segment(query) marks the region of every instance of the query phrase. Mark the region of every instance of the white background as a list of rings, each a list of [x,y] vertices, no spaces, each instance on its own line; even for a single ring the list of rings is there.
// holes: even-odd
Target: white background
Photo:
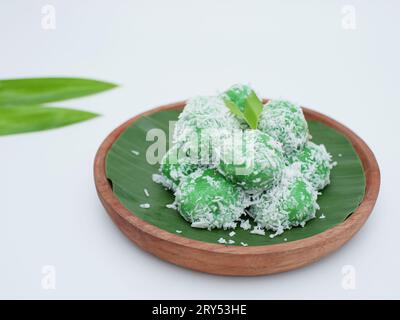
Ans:
[[[62,129],[0,138],[0,298],[64,298],[262,298],[400,298],[399,215],[398,209],[400,89],[399,1],[234,1],[230,0],[108,1],[2,0],[0,6],[0,78],[38,76],[72,76],[96,78],[119,83],[120,88],[100,95],[56,104],[102,113],[101,118]],[[96,196],[92,174],[93,158],[98,147],[107,134],[122,122],[146,109],[199,94],[210,94],[239,82],[251,83],[264,97],[287,98],[333,117],[351,128],[365,140],[376,154],[382,173],[382,187],[376,208],[364,228],[338,252],[310,266],[283,274],[252,278],[219,277],[190,271],[162,261],[140,250],[122,235],[107,216]],[[41,25],[42,5],[53,4],[56,10],[56,30],[44,30]],[[55,266],[56,274],[56,290],[44,290],[41,285],[45,265]],[[346,30],[342,25],[344,5],[353,5],[356,11],[356,30]],[[344,290],[342,268],[351,264],[356,270],[356,286],[354,290]]]

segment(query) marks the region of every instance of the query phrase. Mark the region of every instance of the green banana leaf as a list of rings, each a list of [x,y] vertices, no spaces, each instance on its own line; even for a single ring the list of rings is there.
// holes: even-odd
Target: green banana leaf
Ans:
[[[114,88],[116,85],[111,83],[88,79],[72,78],[26,78],[22,79],[18,79],[0,80],[0,107],[9,106],[40,104],[51,102],[60,101],[90,95]]]
[[[165,207],[174,201],[174,197],[172,193],[152,181],[152,173],[158,173],[159,164],[151,165],[146,160],[146,149],[155,141],[146,141],[146,134],[148,130],[155,128],[161,129],[168,134],[168,122],[177,120],[180,110],[165,110],[141,118],[126,129],[117,140],[107,154],[106,165],[106,174],[112,183],[114,193],[125,207],[134,215],[160,228],[183,237],[213,243],[217,243],[218,238],[233,239],[238,246],[242,241],[250,246],[266,245],[298,240],[318,234],[342,222],[358,207],[364,196],[365,188],[365,177],[360,160],[350,142],[343,135],[331,128],[319,122],[309,121],[309,126],[314,142],[318,144],[323,143],[338,164],[331,172],[331,184],[323,190],[318,200],[321,209],[317,213],[317,218],[308,222],[304,228],[293,228],[274,238],[270,238],[268,232],[263,236],[251,234],[240,228],[235,229],[236,235],[232,238],[228,235],[231,230],[206,230],[193,228],[174,210]],[[139,207],[144,203],[148,203],[152,206],[147,209]],[[144,189],[148,190],[150,197],[145,196]],[[324,219],[319,218],[323,213]],[[178,235],[177,230],[182,231]]]
[[[0,136],[5,135],[38,131],[62,127],[72,124],[91,119],[98,116],[97,114],[89,112],[71,109],[67,109],[51,107],[46,107],[38,105],[33,105],[31,106],[5,107],[0,108]]]

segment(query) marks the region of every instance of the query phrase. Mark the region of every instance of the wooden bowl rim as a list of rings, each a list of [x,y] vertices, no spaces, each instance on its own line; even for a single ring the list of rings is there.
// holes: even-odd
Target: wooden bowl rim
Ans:
[[[352,144],[362,163],[366,181],[366,188],[363,200],[353,213],[343,222],[323,232],[303,239],[277,244],[253,246],[227,246],[223,244],[215,244],[192,239],[163,230],[141,219],[132,212],[125,208],[113,192],[111,185],[106,176],[105,165],[107,153],[113,144],[127,127],[142,117],[164,110],[181,109],[185,106],[186,100],[161,106],[141,113],[125,122],[112,131],[101,144],[96,155],[94,163],[94,176],[96,188],[100,198],[119,215],[122,219],[150,236],[182,246],[194,249],[217,253],[240,255],[262,255],[267,253],[288,252],[309,247],[334,239],[345,232],[354,224],[359,224],[358,230],[370,215],[378,197],[380,186],[380,173],[379,166],[372,151],[363,140],[350,129],[333,119],[323,114],[302,106],[306,119],[315,120],[323,123],[345,135]]]

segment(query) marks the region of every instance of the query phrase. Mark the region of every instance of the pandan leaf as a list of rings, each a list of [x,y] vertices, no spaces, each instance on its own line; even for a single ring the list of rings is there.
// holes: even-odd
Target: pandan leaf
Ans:
[[[89,79],[71,78],[28,78],[24,79],[20,79],[0,80],[0,107],[22,105],[41,104],[45,103],[65,100],[94,94],[117,87],[116,85],[111,83]]]
[[[56,108],[50,107],[44,107],[37,105],[31,105],[28,106],[4,107],[0,108],[0,135],[6,135],[53,129],[88,120],[98,116],[97,114],[89,112],[71,109]]]
[[[251,91],[251,92],[245,101],[244,116],[244,117],[246,121],[252,129],[256,129],[258,124],[259,118],[263,108],[263,104],[257,96],[254,91]]]
[[[251,92],[244,102],[244,108],[243,113],[240,108],[236,103],[229,99],[224,98],[224,102],[227,108],[238,118],[244,120],[248,124],[250,128],[255,129],[257,128],[259,118],[263,108],[263,104],[262,103],[253,90]]]
[[[232,101],[228,99],[224,99],[225,104],[232,113],[236,116],[241,119],[244,119],[244,115],[238,106]]]

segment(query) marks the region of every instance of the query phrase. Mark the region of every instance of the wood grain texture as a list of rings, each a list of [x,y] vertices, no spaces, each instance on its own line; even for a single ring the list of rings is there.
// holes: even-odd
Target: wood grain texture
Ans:
[[[105,172],[105,161],[107,153],[114,142],[127,127],[143,116],[167,109],[183,109],[185,101],[154,108],[127,121],[112,132],[101,145],[97,153],[94,164],[94,173],[95,183],[98,195],[107,212],[114,222],[127,237],[144,250],[162,259],[184,267],[203,272],[222,275],[250,276],[271,274],[290,270],[310,264],[335,251],[346,243],[363,225],[372,211],[378,196],[380,185],[380,173],[378,164],[373,153],[363,140],[348,128],[334,120],[322,114],[303,107],[305,117],[309,120],[315,120],[323,123],[335,129],[345,135],[351,142],[361,160],[366,178],[366,189],[364,199],[360,205],[346,221],[322,233],[304,239],[286,243],[262,246],[239,247],[208,243],[190,239],[162,230],[140,219],[125,208],[114,194]]]

